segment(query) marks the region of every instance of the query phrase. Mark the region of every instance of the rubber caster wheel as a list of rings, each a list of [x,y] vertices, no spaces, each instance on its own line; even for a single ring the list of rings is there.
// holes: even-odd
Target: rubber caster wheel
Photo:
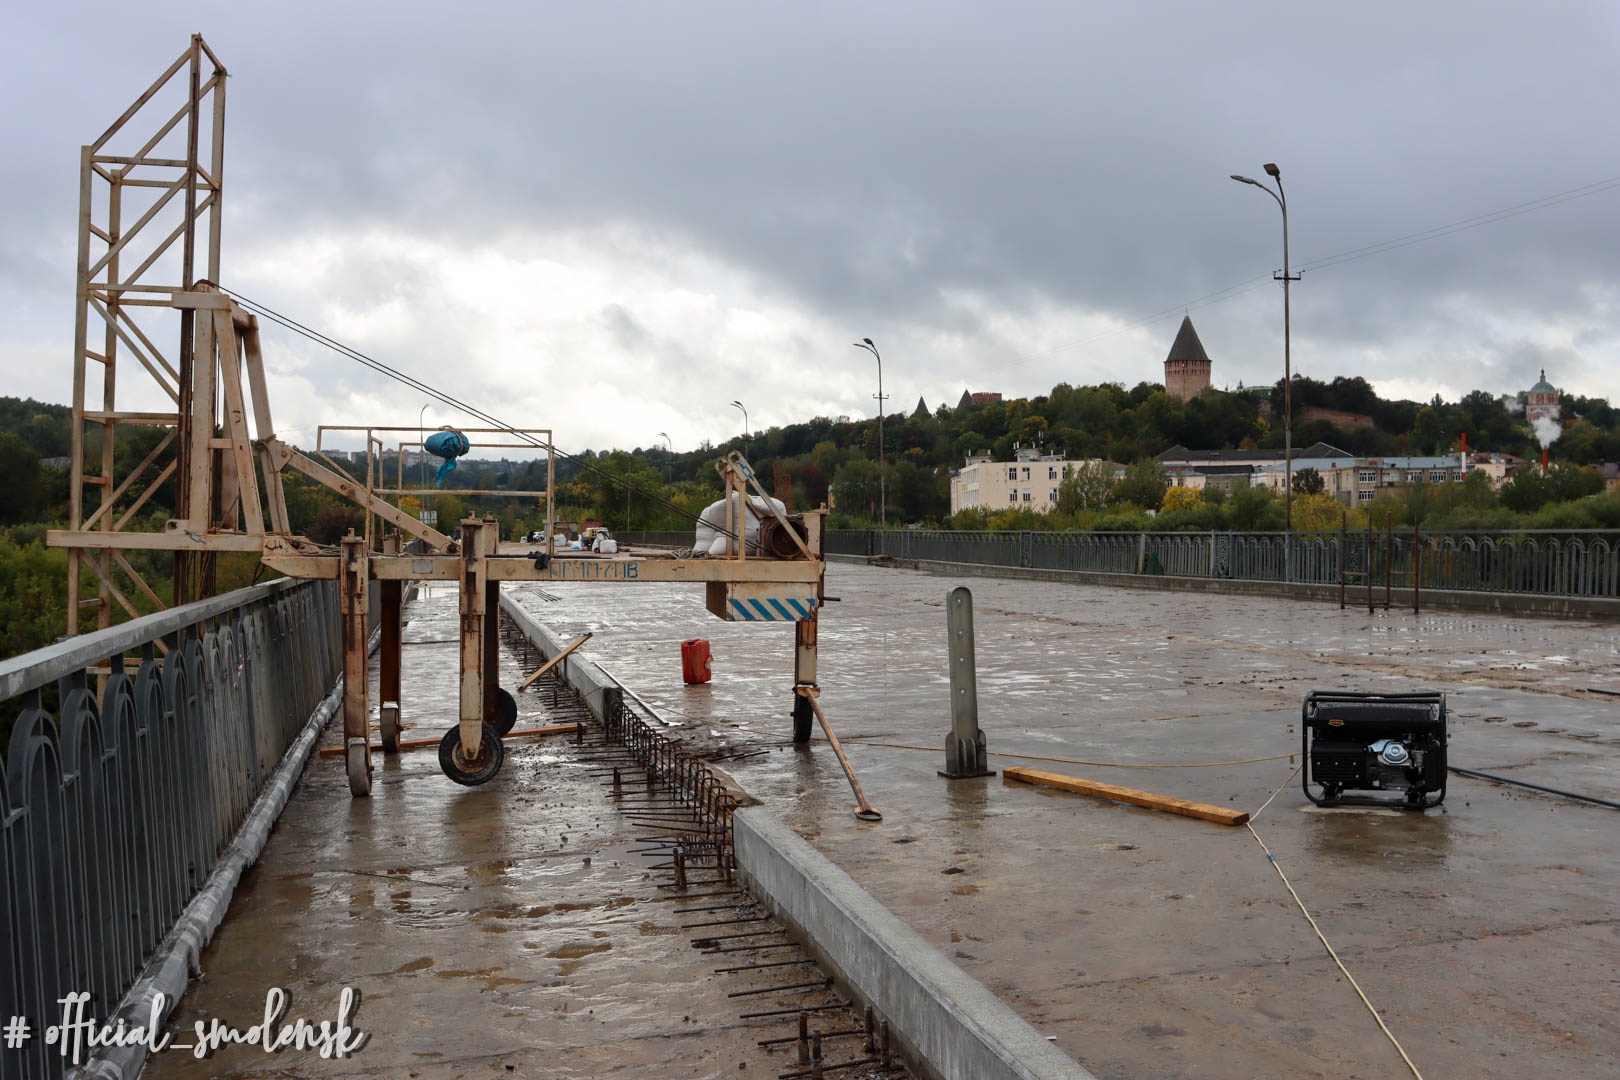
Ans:
[[[810,741],[815,717],[813,707],[809,699],[802,695],[795,697],[792,716],[793,720],[793,743],[806,743]]]
[[[493,716],[487,719],[502,737],[512,731],[516,723],[518,712],[514,696],[503,688],[496,688],[493,700]]]
[[[379,716],[382,748],[385,753],[392,754],[398,753],[401,730],[399,704],[390,702],[382,705],[379,711]]]
[[[499,734],[488,722],[482,725],[480,751],[477,759],[470,759],[463,753],[459,724],[449,729],[441,741],[439,749],[439,761],[444,774],[457,783],[466,786],[478,786],[487,782],[497,774],[504,759],[504,751]]]
[[[346,769],[352,796],[357,798],[369,796],[371,788],[370,776],[369,748],[365,739],[357,738],[348,741],[345,748]]]

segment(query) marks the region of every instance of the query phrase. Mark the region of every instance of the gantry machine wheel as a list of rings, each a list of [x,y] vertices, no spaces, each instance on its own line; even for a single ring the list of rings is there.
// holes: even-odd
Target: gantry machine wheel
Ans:
[[[345,749],[346,768],[352,797],[369,797],[371,787],[370,776],[369,748],[365,739],[356,738],[348,740]]]
[[[503,688],[496,688],[494,706],[494,725],[496,730],[502,737],[513,731],[518,714],[517,704],[513,695]]]
[[[468,758],[463,752],[459,724],[449,729],[441,741],[439,749],[439,761],[444,774],[460,785],[477,786],[486,783],[498,773],[505,756],[500,736],[492,725],[483,723],[481,733],[481,742],[478,758]]]
[[[391,702],[385,702],[380,706],[379,715],[382,748],[385,753],[394,754],[398,753],[401,730],[399,704]]]

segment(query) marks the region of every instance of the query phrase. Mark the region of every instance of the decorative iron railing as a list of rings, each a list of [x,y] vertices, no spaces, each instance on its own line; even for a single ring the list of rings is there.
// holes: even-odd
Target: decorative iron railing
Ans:
[[[43,1037],[48,1024],[59,1023],[66,994],[88,992],[84,1016],[108,1018],[210,872],[281,757],[342,672],[336,583],[277,581],[136,620],[0,662],[0,702],[16,713],[0,779],[0,957],[0,1017],[26,1016],[34,1034],[21,1049],[0,1049],[0,1074],[7,1078],[59,1077],[71,1063]]]
[[[837,530],[827,533],[826,550],[833,554],[1117,574],[1152,574],[1329,585],[1371,583],[1383,587],[1614,598],[1620,597],[1620,532],[1609,530],[1541,530],[1431,533],[1409,529],[1404,531],[1303,533],[1001,532],[925,530]]]

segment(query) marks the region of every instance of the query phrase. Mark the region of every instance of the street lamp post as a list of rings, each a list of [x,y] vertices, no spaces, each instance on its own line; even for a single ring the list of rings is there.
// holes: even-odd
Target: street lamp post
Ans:
[[[421,486],[424,493],[420,496],[419,509],[419,520],[427,508],[427,483],[425,437],[425,410],[432,402],[426,403],[419,412],[419,457]]]
[[[878,466],[880,482],[880,527],[886,529],[886,477],[884,457],[884,396],[882,388],[881,355],[871,338],[863,338],[860,342],[854,343],[854,347],[860,348],[870,352],[877,359],[878,385],[878,392],[876,396],[878,403],[878,421],[879,443]]]
[[[1299,277],[1290,273],[1287,204],[1278,166],[1272,162],[1263,166],[1267,175],[1276,181],[1276,190],[1254,179],[1235,174],[1230,177],[1237,181],[1258,187],[1273,197],[1280,207],[1282,216],[1284,265],[1280,275],[1284,288],[1285,345],[1284,427],[1285,431],[1285,517],[1287,530],[1291,532],[1292,526],[1291,505],[1292,497],[1291,406],[1291,334],[1290,283]]]
[[[671,458],[673,453],[670,438],[667,433],[661,432],[659,434],[666,444],[666,452]],[[666,484],[671,483],[671,465],[669,460],[666,460]]]
[[[744,456],[747,457],[749,452],[749,427],[747,409],[738,401],[734,400],[731,405],[741,410],[745,425],[745,439]]]

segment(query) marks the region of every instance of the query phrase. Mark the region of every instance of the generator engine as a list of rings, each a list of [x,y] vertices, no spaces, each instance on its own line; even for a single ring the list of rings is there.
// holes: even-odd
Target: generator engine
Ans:
[[[1302,710],[1303,791],[1317,805],[1330,806],[1346,802],[1423,809],[1443,802],[1447,775],[1446,750],[1446,706],[1443,692],[1383,693],[1316,691],[1306,695]],[[1376,792],[1380,795],[1345,795],[1350,791]]]

